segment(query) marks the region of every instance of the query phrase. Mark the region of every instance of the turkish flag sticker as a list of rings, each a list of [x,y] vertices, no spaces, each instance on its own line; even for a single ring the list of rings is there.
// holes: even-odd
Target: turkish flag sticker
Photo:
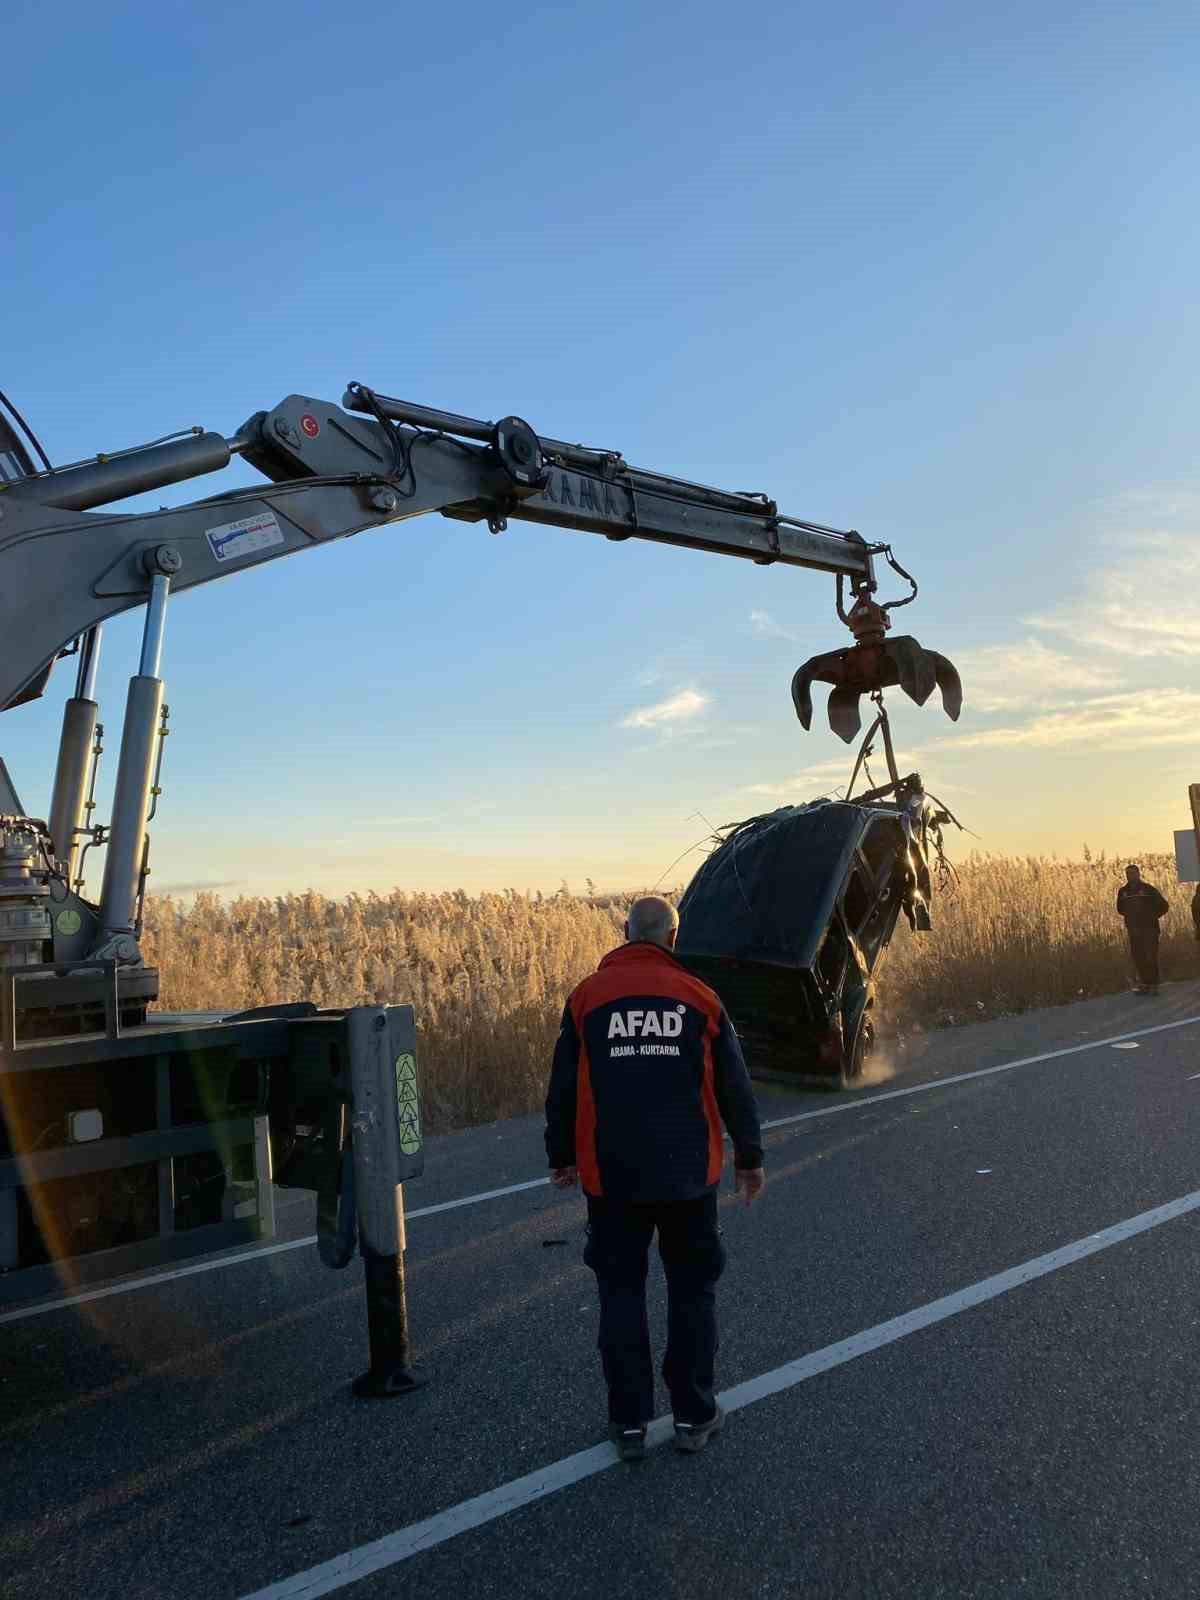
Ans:
[[[300,424],[301,429],[306,436],[311,439],[317,438],[321,432],[320,423],[314,415],[307,413],[301,417]]]

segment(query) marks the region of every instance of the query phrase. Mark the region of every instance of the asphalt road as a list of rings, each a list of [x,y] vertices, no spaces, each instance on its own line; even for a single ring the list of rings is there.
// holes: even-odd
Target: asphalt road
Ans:
[[[219,1600],[345,1592],[355,1600],[403,1597],[826,1596],[1189,1595],[1200,1571],[1196,1271],[1200,1210],[1164,1219],[1154,1210],[1173,1200],[1200,1207],[1200,984],[1188,983],[928,1036],[888,1080],[843,1097],[761,1093],[764,1118],[794,1118],[768,1134],[768,1191],[749,1214],[722,1198],[729,1267],[721,1288],[721,1383],[736,1405],[724,1434],[696,1459],[658,1447],[641,1466],[616,1464],[605,1438],[592,1278],[581,1262],[583,1204],[540,1186],[412,1220],[408,1261],[414,1339],[430,1385],[402,1402],[355,1402],[347,1384],[366,1362],[360,1267],[329,1273],[306,1246],[0,1324],[0,1594],[20,1600],[161,1596]],[[425,1178],[407,1188],[410,1211],[540,1177],[544,1168],[536,1117],[430,1141]],[[312,1232],[311,1203],[282,1192],[281,1238]],[[1137,1232],[1051,1255],[1134,1218]],[[1121,1048],[1097,1041],[1174,1022]],[[652,1275],[654,1328],[664,1323],[660,1281]],[[753,1380],[774,1372],[777,1392],[760,1395]],[[996,1277],[1031,1262],[1031,1282]]]

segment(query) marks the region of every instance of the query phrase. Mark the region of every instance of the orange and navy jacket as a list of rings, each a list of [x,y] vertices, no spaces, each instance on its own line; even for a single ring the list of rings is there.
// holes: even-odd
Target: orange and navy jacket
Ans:
[[[640,940],[613,950],[568,998],[555,1051],[546,1106],[546,1149],[551,1168],[577,1166],[585,1193],[637,1204],[697,1198],[718,1183],[723,1165],[722,1121],[730,1133],[737,1168],[754,1168],[762,1165],[761,1133],[754,1095],[737,1036],[717,995],[661,946]]]

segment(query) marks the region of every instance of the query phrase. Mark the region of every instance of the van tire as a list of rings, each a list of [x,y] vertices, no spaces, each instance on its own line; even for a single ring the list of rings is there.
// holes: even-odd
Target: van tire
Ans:
[[[864,1015],[856,1031],[854,1042],[847,1061],[845,1072],[846,1083],[852,1083],[861,1077],[867,1057],[875,1045],[875,1033],[873,1024],[869,1016]]]

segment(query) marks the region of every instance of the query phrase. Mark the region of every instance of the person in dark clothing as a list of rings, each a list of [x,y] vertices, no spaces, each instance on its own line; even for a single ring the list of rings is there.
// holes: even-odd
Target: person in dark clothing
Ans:
[[[758,1109],[736,1034],[717,995],[672,956],[679,918],[669,902],[651,895],[633,903],[625,927],[627,943],[605,956],[596,972],[573,990],[563,1012],[546,1101],[546,1149],[553,1183],[562,1190],[581,1183],[589,1209],[585,1262],[596,1275],[600,1306],[599,1350],[608,1390],[610,1433],[623,1460],[644,1457],[647,1424],[654,1414],[654,1377],[645,1296],[649,1245],[656,1230],[668,1290],[668,1336],[662,1371],[672,1402],[676,1449],[691,1453],[702,1450],[724,1421],[714,1394],[714,1365],[718,1342],[714,1291],[726,1261],[717,1215],[717,1190],[724,1161],[722,1122],[732,1138],[737,1186],[749,1206],[765,1184]]]
[[[1142,879],[1139,865],[1131,864],[1126,868],[1126,882],[1117,892],[1116,911],[1125,921],[1136,977],[1135,992],[1156,995],[1159,991],[1159,922],[1169,909],[1168,903],[1158,889]]]

